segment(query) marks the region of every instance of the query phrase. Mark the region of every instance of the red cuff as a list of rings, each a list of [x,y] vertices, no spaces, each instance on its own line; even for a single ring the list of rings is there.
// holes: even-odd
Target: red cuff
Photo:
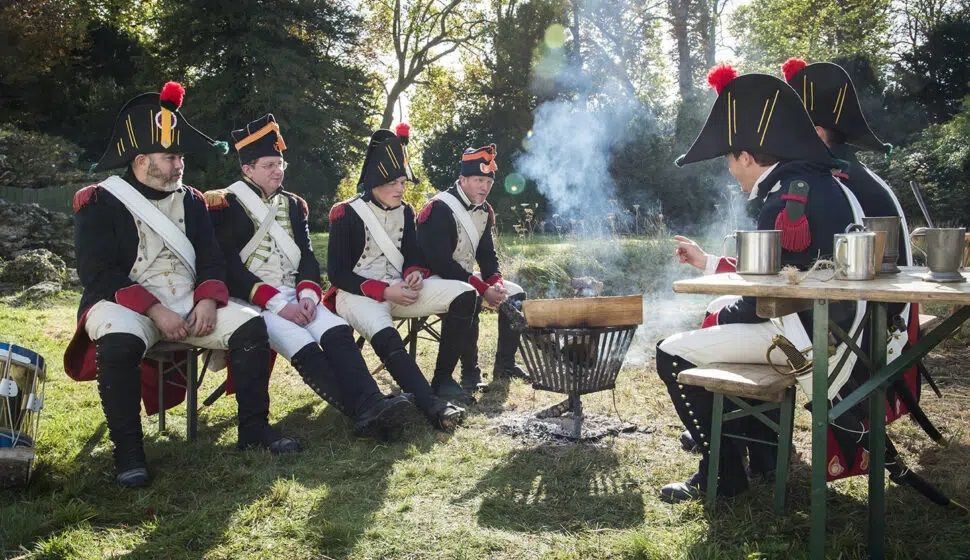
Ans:
[[[412,265],[404,270],[403,277],[407,277],[411,272],[417,271],[421,273],[423,278],[428,278],[431,274],[430,269],[414,265]]]
[[[251,293],[250,299],[252,303],[264,309],[271,298],[278,294],[280,292],[269,284],[259,282]]]
[[[217,302],[217,308],[225,307],[228,303],[229,295],[227,286],[223,281],[210,279],[205,281],[196,287],[194,294],[194,303],[198,303],[201,299],[211,299]]]
[[[361,292],[366,296],[379,302],[384,302],[384,291],[389,285],[387,283],[373,279],[369,279],[362,283],[360,287]]]
[[[473,274],[469,276],[468,281],[478,292],[481,296],[485,293],[490,286],[489,284]]]
[[[736,259],[729,257],[720,257],[717,264],[715,271],[716,274],[725,273],[736,272]]]
[[[322,290],[320,286],[315,282],[308,280],[304,280],[297,283],[296,289],[297,297],[303,290],[308,289],[313,291],[316,293],[318,302],[322,299]]]
[[[160,302],[154,295],[141,285],[136,283],[130,286],[117,290],[114,295],[115,301],[119,304],[132,310],[140,314],[145,314],[149,308]]]
[[[500,273],[496,273],[485,280],[486,285],[492,286],[497,284],[504,285],[503,277]]]
[[[706,315],[702,323],[701,327],[702,329],[712,327],[718,325],[718,318],[719,310],[718,312],[710,313]]]

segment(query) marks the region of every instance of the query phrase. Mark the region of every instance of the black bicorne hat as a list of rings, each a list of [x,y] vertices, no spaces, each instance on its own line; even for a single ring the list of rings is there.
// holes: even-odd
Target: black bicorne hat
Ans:
[[[401,123],[396,128],[396,133],[386,129],[379,129],[373,133],[368,146],[358,185],[358,191],[363,192],[390,182],[402,176],[413,183],[417,181],[410,167],[406,146],[409,139],[409,126],[405,123]]]
[[[495,143],[490,145],[478,148],[466,148],[461,158],[459,175],[467,177],[476,176],[482,176],[494,179],[498,167],[495,160],[497,155],[497,149]]]
[[[847,143],[863,149],[886,153],[891,151],[892,145],[881,141],[870,128],[862,111],[854,84],[846,71],[839,65],[827,62],[808,64],[800,58],[790,58],[782,66],[782,71],[786,80],[801,98],[804,106],[815,125],[840,132],[845,136]]]
[[[249,123],[244,128],[231,131],[231,135],[240,163],[245,164],[266,156],[273,157],[282,157],[282,153],[287,147],[281,134],[279,126],[273,114],[267,114]]]
[[[184,98],[185,89],[178,82],[167,82],[160,93],[147,93],[136,96],[124,105],[116,119],[111,139],[106,150],[91,171],[101,171],[125,167],[139,154],[166,153],[201,154],[214,149],[223,154],[228,153],[227,143],[214,140],[193,127],[179,110]]]
[[[803,160],[831,164],[833,160],[825,145],[818,136],[811,120],[794,90],[782,80],[766,74],[750,74],[738,76],[734,69],[726,65],[719,65],[709,72],[708,81],[717,92],[718,96],[700,133],[686,153],[675,160],[678,166],[710,159],[733,152],[746,151],[755,154],[767,154],[783,160]]]

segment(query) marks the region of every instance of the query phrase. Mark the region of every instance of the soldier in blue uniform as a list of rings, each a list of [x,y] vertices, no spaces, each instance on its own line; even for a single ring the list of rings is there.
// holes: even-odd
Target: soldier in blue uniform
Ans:
[[[260,313],[267,325],[271,348],[290,362],[309,386],[333,406],[353,420],[358,434],[384,439],[398,432],[413,405],[403,396],[385,397],[370,374],[347,323],[321,304],[320,268],[311,246],[307,219],[309,211],[305,199],[283,189],[284,173],[287,165],[282,155],[287,146],[273,114],[268,114],[231,133],[240,163],[242,178],[226,188],[205,193],[215,230],[227,264],[229,290],[233,300]]]

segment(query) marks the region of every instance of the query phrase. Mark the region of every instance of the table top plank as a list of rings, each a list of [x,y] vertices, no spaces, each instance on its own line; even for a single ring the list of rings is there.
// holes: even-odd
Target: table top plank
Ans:
[[[951,305],[970,305],[970,282],[956,283],[939,283],[923,281],[928,269],[921,267],[901,267],[901,272],[894,275],[880,275],[871,281],[819,280],[814,276],[828,277],[829,272],[818,272],[796,285],[789,284],[782,275],[743,275],[736,273],[724,273],[676,281],[673,285],[673,292],[718,295],[731,295],[805,299],[856,300],[891,302],[936,303]],[[970,281],[970,273],[963,271],[962,275]]]

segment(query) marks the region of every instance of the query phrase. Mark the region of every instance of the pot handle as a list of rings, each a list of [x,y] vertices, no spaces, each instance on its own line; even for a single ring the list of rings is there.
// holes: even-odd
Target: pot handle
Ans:
[[[869,231],[863,225],[856,223],[850,223],[845,229],[844,233],[862,232]]]
[[[847,257],[845,250],[840,251],[840,247],[847,247],[847,238],[842,236],[836,236],[834,240],[833,253],[833,257],[835,272],[837,278],[841,277],[844,278],[846,273],[847,265],[846,261]]]
[[[734,239],[736,243],[736,233],[732,234],[725,235],[722,241],[722,245],[720,255],[728,255],[727,249],[728,245],[727,244],[728,239]],[[737,257],[740,255],[734,255]]]
[[[929,228],[925,227],[918,227],[911,232],[910,235],[911,246],[923,254],[924,258],[926,258],[927,254],[925,250],[914,243],[913,242],[914,238],[919,237],[925,237],[926,233]]]

